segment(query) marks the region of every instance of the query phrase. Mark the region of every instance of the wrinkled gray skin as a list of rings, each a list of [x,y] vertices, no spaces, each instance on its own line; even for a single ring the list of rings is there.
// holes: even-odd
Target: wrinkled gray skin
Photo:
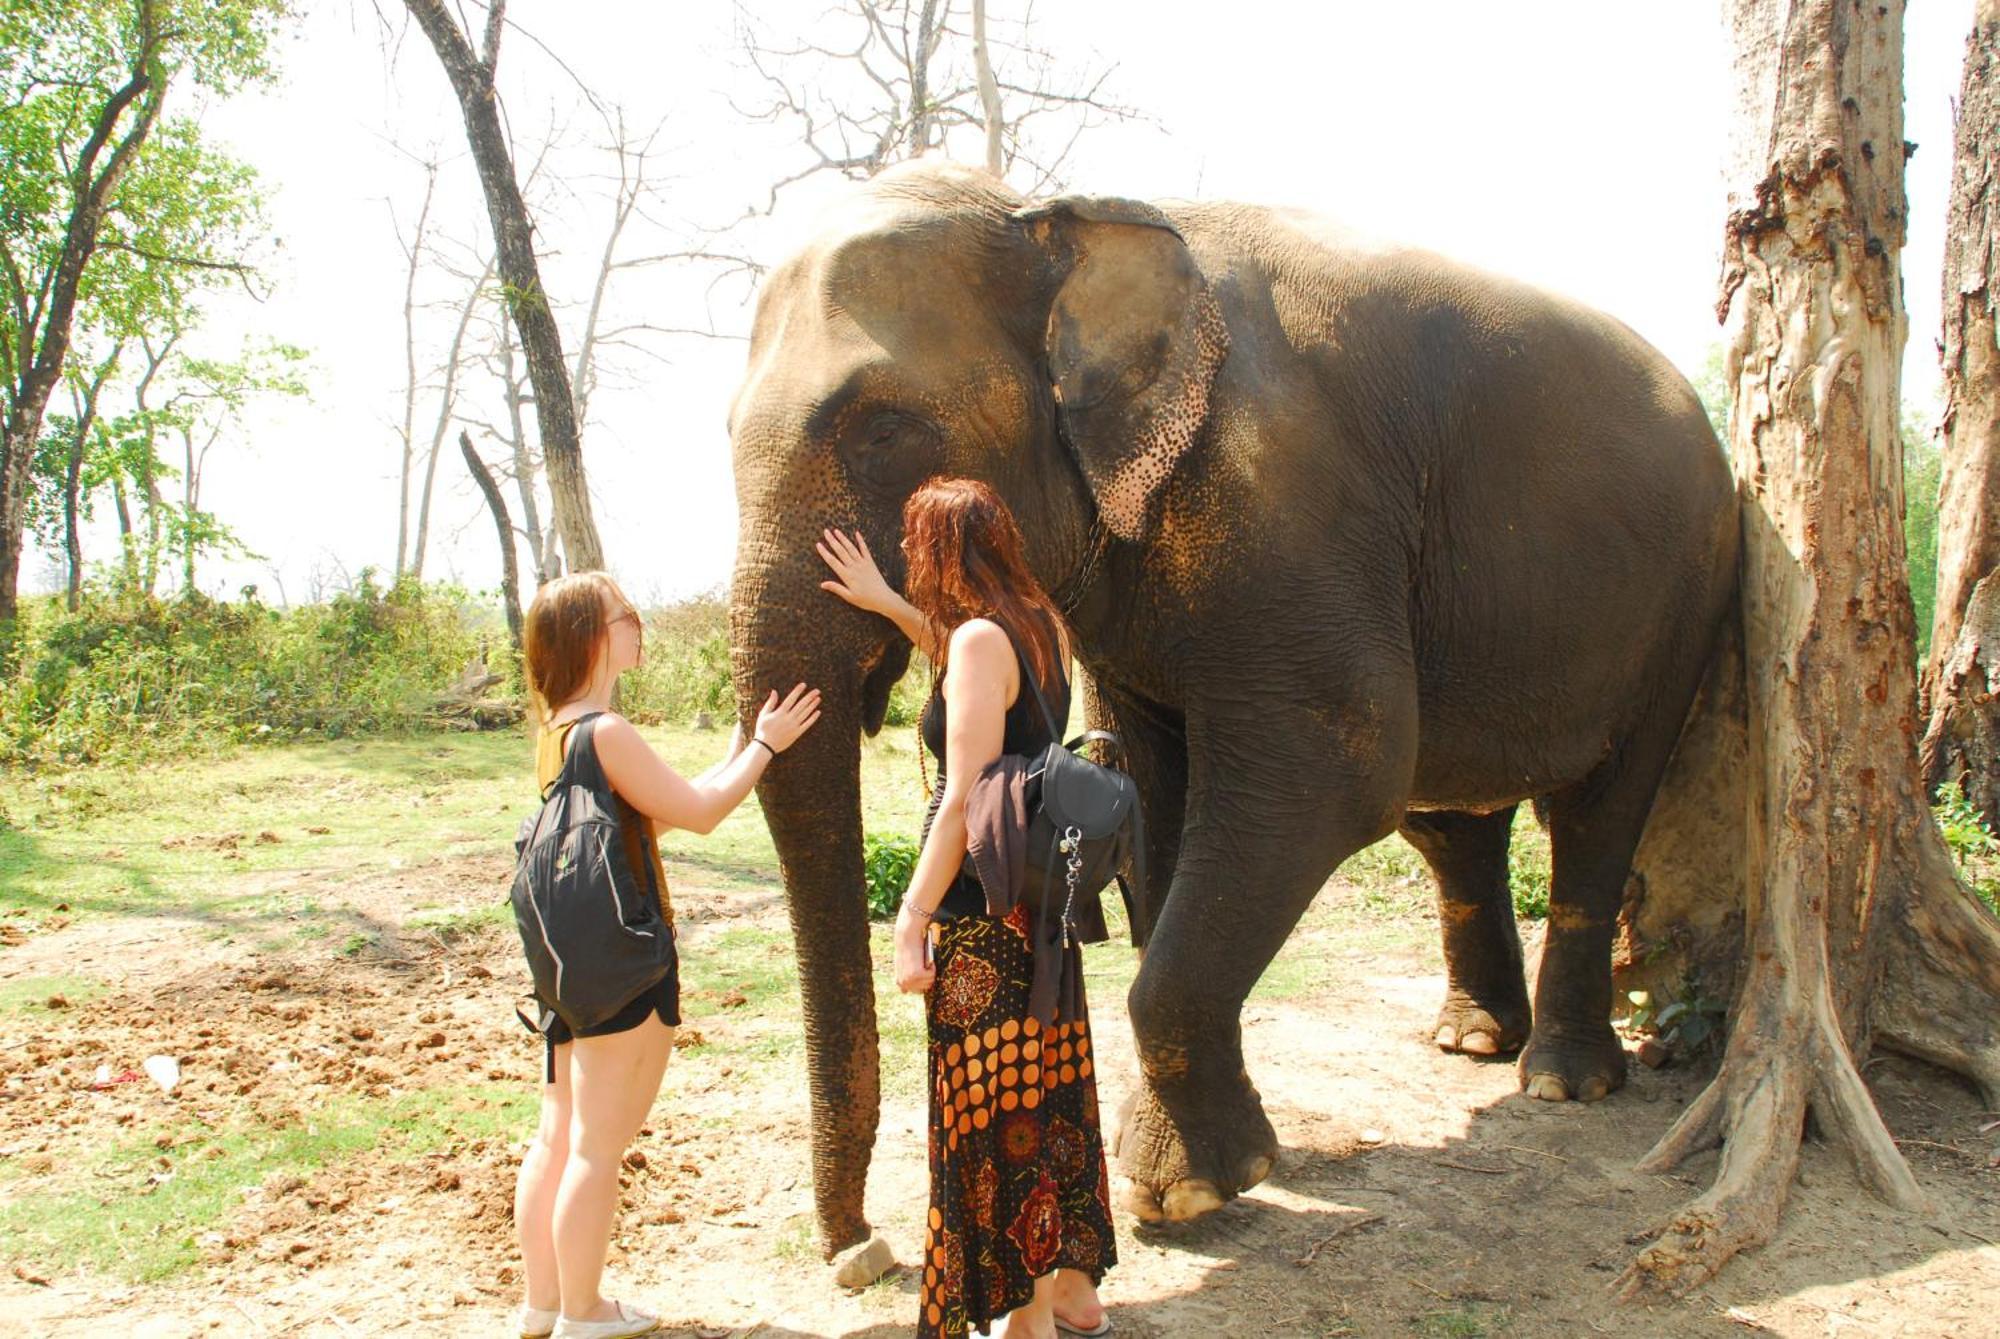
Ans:
[[[1618,322],[1564,300],[1418,251],[1366,246],[1308,215],[1230,204],[1164,205],[1079,196],[1032,206],[969,170],[919,163],[870,182],[765,283],[731,427],[741,527],[731,612],[736,686],[745,720],[768,687],[806,680],[825,691],[825,720],[770,769],[759,790],[781,859],[801,964],[819,1224],[829,1253],[868,1236],[861,1203],[879,1103],[875,1014],[862,886],[857,737],[876,728],[910,650],[887,623],[826,595],[813,542],[824,526],[859,527],[896,583],[901,504],[919,481],[942,472],[988,480],[1019,517],[1038,576],[1067,601],[1102,720],[1129,743],[1149,816],[1153,895],[1134,919],[1148,950],[1128,1000],[1146,1085],[1126,1123],[1120,1157],[1142,1215],[1192,1218],[1264,1178],[1277,1146],[1240,1052],[1239,1007],[1314,895],[1343,858],[1400,827],[1436,873],[1449,974],[1438,1044],[1474,1052],[1521,1049],[1522,1085],[1539,1097],[1597,1099],[1623,1083],[1623,1055],[1611,1030],[1610,940],[1622,885],[1658,781],[1732,597],[1738,528],[1729,470],[1692,391],[1666,360]],[[1531,1012],[1506,886],[1508,832],[1516,803],[1547,796],[1554,866],[1547,950]],[[1080,579],[1100,519],[1110,541],[1087,581]]]

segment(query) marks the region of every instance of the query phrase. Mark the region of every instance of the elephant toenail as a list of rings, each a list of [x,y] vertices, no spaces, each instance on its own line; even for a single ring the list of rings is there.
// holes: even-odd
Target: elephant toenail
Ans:
[[[1227,1201],[1208,1181],[1190,1179],[1182,1181],[1169,1188],[1165,1197],[1163,1207],[1168,1220],[1176,1222],[1190,1221],[1220,1208]]]
[[[1151,1223],[1162,1222],[1165,1217],[1159,1199],[1151,1189],[1134,1183],[1121,1194],[1121,1207],[1141,1221]]]
[[[1530,1076],[1525,1086],[1525,1090],[1529,1096],[1538,1100],[1557,1102],[1567,1101],[1569,1097],[1567,1086],[1558,1076],[1546,1073],[1537,1073]]]
[[[1455,1030],[1449,1024],[1438,1028],[1435,1038],[1435,1043],[1440,1049],[1448,1051],[1456,1049],[1457,1041]]]
[[[1241,1188],[1246,1190],[1259,1184],[1268,1176],[1273,1166],[1272,1159],[1266,1156],[1259,1155],[1252,1158],[1242,1173],[1240,1180]]]
[[[1610,1086],[1607,1080],[1601,1077],[1592,1077],[1584,1081],[1578,1094],[1579,1100],[1587,1103],[1601,1100],[1609,1094]]]
[[[1466,1032],[1460,1039],[1459,1049],[1467,1053],[1479,1055],[1493,1055],[1498,1053],[1498,1046],[1494,1037],[1487,1032],[1476,1030]]]

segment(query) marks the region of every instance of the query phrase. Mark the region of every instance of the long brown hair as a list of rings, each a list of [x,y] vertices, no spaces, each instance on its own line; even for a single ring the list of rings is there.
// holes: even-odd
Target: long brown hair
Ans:
[[[604,654],[611,617],[606,606],[632,609],[632,605],[607,572],[592,570],[561,576],[540,587],[524,616],[523,661],[537,720],[544,725],[553,712],[576,698],[589,684],[599,656]]]
[[[942,634],[973,617],[990,618],[1006,630],[1019,646],[1039,684],[1052,688],[1057,681],[1065,642],[1064,622],[1058,608],[1025,563],[1023,537],[1007,506],[987,483],[963,478],[935,478],[922,484],[904,504],[902,549],[907,565],[905,598]],[[943,673],[947,638],[940,634],[938,672]]]

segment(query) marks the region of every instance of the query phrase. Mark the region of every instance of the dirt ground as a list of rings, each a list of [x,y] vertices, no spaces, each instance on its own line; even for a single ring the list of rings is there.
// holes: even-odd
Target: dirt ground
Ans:
[[[1419,933],[1328,957],[1318,975],[1281,1000],[1253,1000],[1244,1020],[1246,1053],[1285,1151],[1270,1181],[1201,1224],[1162,1231],[1119,1220],[1121,1261],[1103,1289],[1119,1334],[1126,1336],[1618,1335],[2000,1336],[2000,1172],[1977,1100],[1942,1074],[1890,1058],[1869,1066],[1870,1083],[1937,1211],[1929,1220],[1897,1215],[1859,1189],[1839,1155],[1810,1144],[1778,1238],[1679,1304],[1621,1305],[1609,1288],[1649,1232],[1707,1183],[1714,1154],[1667,1178],[1630,1170],[1706,1078],[1700,1070],[1636,1068],[1629,1088],[1596,1106],[1536,1104],[1517,1096],[1512,1066],[1441,1055],[1425,1039],[1443,985],[1435,943]],[[270,952],[220,937],[202,918],[90,919],[40,932],[0,954],[0,983],[70,973],[112,981],[101,994],[8,1016],[0,1048],[0,1203],[103,1147],[158,1131],[155,1155],[119,1163],[102,1183],[105,1197],[140,1197],[199,1159],[228,1157],[226,1132],[252,1126],[327,1139],[345,1112],[392,1110],[408,1129],[447,1132],[328,1156],[306,1175],[280,1169],[235,1194],[196,1239],[200,1261],[159,1283],[132,1283],[60,1261],[18,1263],[0,1278],[0,1328],[19,1335],[507,1335],[517,1294],[510,1224],[511,1185],[540,1055],[509,1009],[524,978],[511,928],[492,919],[441,934],[401,915],[428,890],[491,903],[510,871],[499,858],[460,859],[357,882],[327,873],[313,891],[372,932],[365,951],[309,943]],[[785,1015],[748,1018],[719,987],[689,991],[682,1051],[629,1165],[609,1284],[662,1310],[681,1335],[891,1336],[913,1331],[916,1281],[901,1271],[859,1294],[837,1290],[812,1246],[803,1082]],[[870,1186],[870,1216],[905,1260],[915,1258],[923,1193],[922,1085],[892,1071]],[[782,932],[786,919],[775,892],[703,890],[679,889],[684,958],[726,981],[734,967],[712,962],[738,931]],[[1096,991],[1104,1110],[1118,1111],[1137,1074],[1117,988]],[[170,1094],[142,1074],[142,1061],[158,1053],[177,1058],[182,1079]],[[1357,890],[1336,882],[1314,912],[1333,916]],[[914,1000],[891,999],[884,1017],[917,1016]]]

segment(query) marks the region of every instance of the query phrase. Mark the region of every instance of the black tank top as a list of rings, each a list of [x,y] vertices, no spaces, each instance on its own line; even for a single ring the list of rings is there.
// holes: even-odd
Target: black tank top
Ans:
[[[1034,692],[1031,666],[1009,632],[1019,669],[1020,683],[1014,703],[1006,710],[1002,753],[1035,757],[1054,740]],[[941,679],[934,683],[919,722],[922,742],[937,760],[936,784],[928,801],[922,834],[926,840],[942,797],[945,778],[946,725],[947,707],[941,694]],[[962,868],[937,908],[941,917],[985,913],[984,891],[969,868]],[[1067,677],[1058,665],[1056,685],[1041,690],[1058,729],[1064,728],[1070,710],[1071,687]]]

